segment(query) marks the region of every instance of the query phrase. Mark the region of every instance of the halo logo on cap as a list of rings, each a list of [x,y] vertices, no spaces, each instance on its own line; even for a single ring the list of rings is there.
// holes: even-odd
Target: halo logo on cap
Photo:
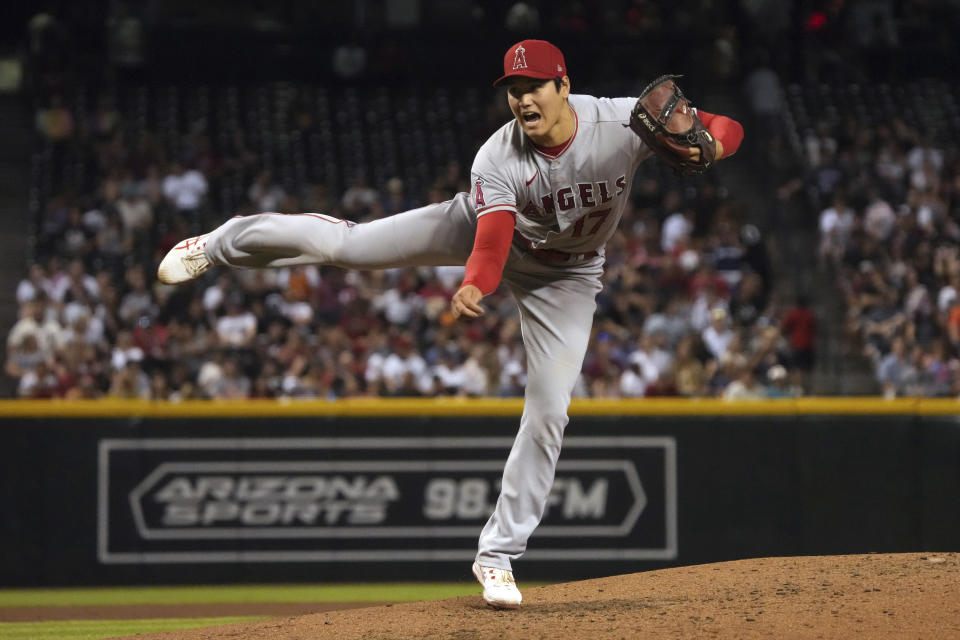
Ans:
[[[513,66],[513,70],[515,71],[519,69],[527,69],[527,64],[525,56],[525,49],[521,44],[516,47]]]

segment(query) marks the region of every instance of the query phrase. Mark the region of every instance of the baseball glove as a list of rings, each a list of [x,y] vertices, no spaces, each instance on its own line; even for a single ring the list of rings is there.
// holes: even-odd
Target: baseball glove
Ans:
[[[677,75],[663,75],[651,82],[640,95],[631,114],[629,126],[655,154],[681,175],[701,174],[712,165],[715,159],[716,149],[714,138],[699,119],[687,99],[674,81]],[[692,149],[698,149],[700,153],[691,155]]]

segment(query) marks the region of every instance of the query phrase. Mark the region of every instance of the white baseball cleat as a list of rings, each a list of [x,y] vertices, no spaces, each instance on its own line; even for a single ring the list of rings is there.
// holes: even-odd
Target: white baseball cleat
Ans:
[[[481,565],[475,561],[472,568],[473,574],[484,588],[483,597],[487,604],[495,608],[510,609],[520,607],[522,596],[516,585],[512,571]]]
[[[183,241],[170,250],[161,262],[158,268],[158,279],[165,284],[178,284],[196,278],[213,266],[205,255],[204,251],[207,241],[208,234],[203,234]]]

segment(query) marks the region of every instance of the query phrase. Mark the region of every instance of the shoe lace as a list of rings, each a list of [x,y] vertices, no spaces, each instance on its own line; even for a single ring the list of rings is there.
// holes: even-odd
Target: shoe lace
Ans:
[[[496,586],[510,586],[515,584],[515,581],[511,571],[493,568],[488,568],[486,570]]]
[[[195,246],[192,250],[185,255],[182,259],[185,268],[190,275],[196,275],[207,268],[209,263],[203,251],[202,246]]]

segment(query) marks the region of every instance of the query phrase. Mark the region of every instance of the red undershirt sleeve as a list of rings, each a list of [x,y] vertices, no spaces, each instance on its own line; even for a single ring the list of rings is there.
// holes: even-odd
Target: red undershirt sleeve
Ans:
[[[499,210],[486,213],[478,218],[477,230],[473,249],[466,263],[466,271],[464,280],[460,287],[473,284],[485,295],[491,293],[499,286],[504,266],[510,250],[515,224],[515,217],[511,212]]]
[[[727,157],[734,154],[737,150],[742,142],[744,133],[742,125],[737,121],[725,116],[712,114],[698,108],[697,115],[713,136],[720,140],[723,147],[723,157]]]

